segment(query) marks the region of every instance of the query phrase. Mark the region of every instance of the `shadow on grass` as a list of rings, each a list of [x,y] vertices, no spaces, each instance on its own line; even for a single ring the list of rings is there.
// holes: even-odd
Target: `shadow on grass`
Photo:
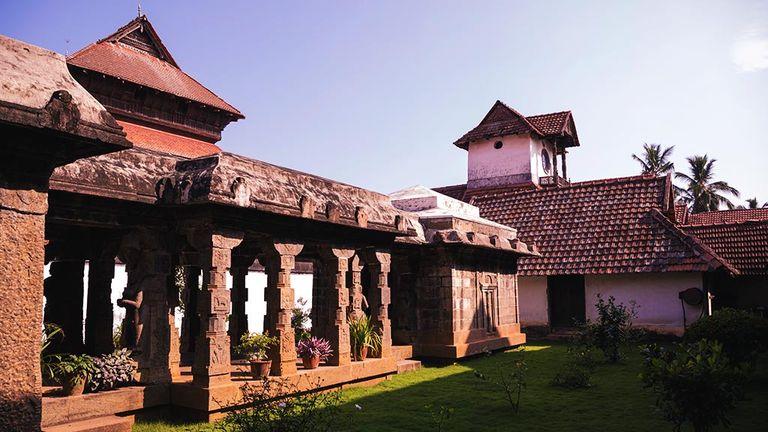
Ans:
[[[574,390],[552,386],[550,382],[561,366],[567,350],[564,344],[529,344],[523,354],[509,351],[445,366],[428,366],[417,372],[396,376],[392,380],[374,387],[350,389],[345,392],[348,401],[344,409],[354,413],[351,431],[413,431],[436,430],[429,407],[435,411],[441,406],[453,408],[453,414],[442,430],[447,431],[481,430],[486,431],[507,431],[517,429],[529,431],[595,431],[618,430],[625,431],[672,430],[672,425],[665,422],[654,406],[654,396],[643,387],[638,377],[641,370],[641,360],[637,349],[630,349],[626,360],[614,365],[600,363],[592,379],[594,387]],[[747,390],[748,399],[742,402],[734,413],[732,431],[760,430],[768,416],[768,391],[765,386],[768,376],[764,357],[755,378]],[[498,369],[520,355],[524,355],[528,365],[527,386],[523,391],[519,413],[515,414],[500,389],[476,378],[472,369],[494,376]]]
[[[418,371],[395,376],[390,380],[375,386],[344,390],[346,402],[342,410],[352,416],[351,427],[343,429],[349,431],[436,431],[430,409],[437,411],[442,406],[453,408],[453,416],[444,424],[443,431],[569,431],[577,429],[581,431],[672,431],[672,426],[655,410],[653,394],[643,388],[638,376],[641,370],[641,359],[637,349],[631,349],[623,362],[612,365],[600,363],[592,378],[593,388],[573,390],[552,386],[551,381],[565,360],[566,348],[564,344],[535,343],[527,345],[525,353],[507,351],[446,365],[428,365]],[[730,431],[750,431],[762,429],[768,416],[768,356],[763,355],[758,363],[756,371],[746,390],[746,400],[740,402],[731,417],[733,421]],[[495,377],[499,367],[510,363],[518,355],[523,355],[527,363],[527,385],[522,394],[520,412],[515,415],[501,390],[474,377],[473,369]],[[144,432],[210,431],[209,425],[171,423],[138,424],[134,430]]]

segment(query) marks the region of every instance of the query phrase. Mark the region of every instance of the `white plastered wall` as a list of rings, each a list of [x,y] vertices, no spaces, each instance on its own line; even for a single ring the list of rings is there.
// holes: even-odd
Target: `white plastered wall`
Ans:
[[[635,325],[663,333],[682,334],[684,330],[683,313],[683,306],[685,310],[686,320],[689,325],[701,316],[702,308],[706,311],[706,301],[700,306],[682,305],[677,293],[690,288],[703,288],[703,273],[668,272],[670,273],[643,273],[608,275],[585,275],[586,318],[594,320],[598,315],[594,306],[597,300],[596,296],[599,292],[605,298],[612,296],[619,302],[626,304],[633,300],[637,304]]]
[[[547,292],[547,278],[544,276],[522,276],[518,278],[518,293],[521,325],[524,327],[541,326],[549,326]]]

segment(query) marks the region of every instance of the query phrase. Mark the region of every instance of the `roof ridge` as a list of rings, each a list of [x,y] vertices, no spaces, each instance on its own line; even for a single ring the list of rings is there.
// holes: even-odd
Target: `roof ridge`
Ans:
[[[699,253],[708,264],[712,265],[712,260],[720,264],[714,268],[723,267],[735,276],[741,273],[733,265],[718,254],[710,247],[703,242],[694,235],[687,233],[671,221],[658,209],[653,208],[648,211],[653,219],[658,222],[671,233],[690,248]],[[706,259],[707,255],[711,256],[711,259]]]
[[[629,183],[640,180],[655,181],[665,180],[666,176],[658,176],[637,175],[631,176],[610,178],[590,180],[580,182],[576,182],[553,188],[543,188],[539,187],[533,188],[528,187],[533,183],[529,184],[521,185],[526,187],[507,186],[498,188],[476,190],[472,191],[475,196],[493,192],[502,194],[520,191],[532,192],[547,191],[553,191],[598,185]]]
[[[680,225],[681,228],[690,229],[731,226],[742,225],[760,225],[764,224],[768,225],[768,219],[745,219],[747,220],[733,221],[726,221],[713,223],[697,224],[690,224]]]
[[[182,70],[165,45],[157,32],[145,14],[142,14],[119,28],[114,32],[107,36],[98,40],[96,44],[107,42],[120,42],[121,39],[140,27],[143,32],[145,24],[148,32],[148,36],[150,40],[166,59],[159,59],[171,64],[178,69]]]

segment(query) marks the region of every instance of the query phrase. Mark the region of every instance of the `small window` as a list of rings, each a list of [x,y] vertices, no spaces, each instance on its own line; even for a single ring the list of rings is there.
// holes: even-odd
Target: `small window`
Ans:
[[[550,173],[551,165],[550,155],[546,149],[542,149],[541,154],[542,163],[542,167],[545,173]]]
[[[501,149],[503,147],[503,143],[502,141],[498,141],[494,143],[494,148],[497,149]]]

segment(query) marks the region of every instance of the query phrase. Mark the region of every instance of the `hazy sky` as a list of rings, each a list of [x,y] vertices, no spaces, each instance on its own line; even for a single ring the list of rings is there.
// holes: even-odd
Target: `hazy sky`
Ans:
[[[491,2],[469,1],[327,1],[221,2],[144,0],[141,6],[182,68],[246,114],[246,119],[227,127],[220,146],[226,150],[384,192],[418,184],[430,186],[463,183],[466,179],[466,153],[451,143],[479,122],[497,98],[527,115],[572,109],[582,146],[570,153],[568,168],[573,181],[636,174],[639,166],[629,158],[645,142],[674,146],[676,167],[683,168],[684,156],[706,153],[717,159],[718,176],[741,190],[744,197],[768,198],[768,1],[615,2],[517,1]],[[59,52],[71,52],[114,31],[136,15],[136,1],[0,1],[0,32]]]

